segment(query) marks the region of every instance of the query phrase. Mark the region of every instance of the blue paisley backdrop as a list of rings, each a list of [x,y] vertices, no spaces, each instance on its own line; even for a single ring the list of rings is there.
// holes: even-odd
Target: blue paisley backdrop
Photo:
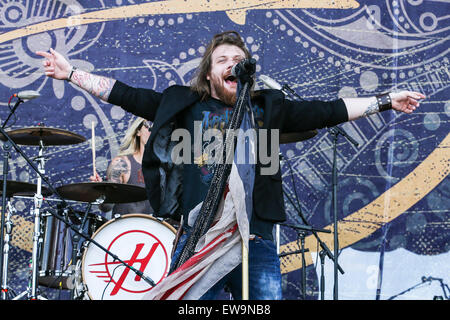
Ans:
[[[9,114],[8,101],[13,94],[23,90],[37,90],[42,95],[21,105],[8,124],[9,130],[35,126],[39,124],[71,131],[85,137],[86,142],[65,146],[49,146],[46,150],[46,174],[55,187],[89,180],[93,167],[91,149],[91,123],[95,125],[96,168],[103,177],[109,161],[117,152],[120,141],[132,117],[120,108],[100,101],[67,82],[52,80],[43,74],[41,59],[34,51],[53,48],[63,54],[78,68],[121,80],[129,85],[161,90],[173,84],[188,85],[210,38],[216,33],[228,30],[239,31],[257,63],[257,75],[266,74],[282,84],[287,84],[303,99],[331,100],[341,97],[362,97],[388,91],[404,89],[421,91],[428,97],[412,116],[389,111],[340,125],[359,144],[355,146],[341,135],[337,141],[339,261],[344,273],[339,275],[339,299],[430,299],[449,296],[450,235],[449,126],[450,109],[449,92],[449,54],[450,2],[445,0],[241,1],[58,0],[0,0],[0,116],[3,122]],[[333,139],[329,132],[325,128],[308,140],[281,145],[281,165],[288,223],[301,224],[302,220],[293,204],[300,207],[309,224],[317,228],[333,229],[332,182]],[[333,262],[325,257],[322,271],[317,240],[313,235],[306,234],[306,266],[297,253],[281,258],[284,300],[302,299],[302,268],[306,268],[306,299],[320,299],[320,278],[325,277],[325,299],[333,299]],[[13,197],[11,202],[15,210],[11,218],[14,224],[9,253],[9,287],[17,294],[26,290],[29,280],[33,225],[33,199]],[[9,163],[8,179],[36,183],[36,174],[18,153],[13,151]],[[282,225],[279,232],[281,253],[299,249],[298,232]],[[68,299],[66,292],[40,287],[50,299]],[[319,233],[320,237],[333,252],[333,234]],[[21,146],[30,158],[37,156],[37,146]],[[256,88],[263,88],[264,84],[257,79]],[[43,206],[56,206],[49,199]]]

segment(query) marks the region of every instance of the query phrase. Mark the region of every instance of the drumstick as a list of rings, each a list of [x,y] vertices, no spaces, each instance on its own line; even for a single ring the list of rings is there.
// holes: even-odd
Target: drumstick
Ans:
[[[96,150],[95,145],[95,137],[94,122],[91,122],[92,126],[91,128],[92,134],[92,150],[93,168],[93,173],[94,179],[96,176],[96,164],[95,160],[96,156],[95,154]]]

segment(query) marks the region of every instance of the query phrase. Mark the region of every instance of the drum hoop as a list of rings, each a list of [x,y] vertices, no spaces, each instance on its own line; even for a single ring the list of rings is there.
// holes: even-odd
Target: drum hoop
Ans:
[[[121,220],[126,218],[137,217],[147,218],[155,221],[161,223],[167,227],[176,235],[176,229],[165,221],[161,221],[154,217],[147,214],[137,213],[129,213],[131,214],[127,214],[120,216],[122,217],[112,219],[105,223],[97,230],[94,233],[91,237],[91,239],[95,240],[96,235],[103,229],[108,225],[118,220]],[[87,284],[85,280],[84,268],[83,267],[85,264],[85,259],[87,252],[88,247],[85,248],[81,262],[81,283],[85,288],[90,300],[94,300],[93,299],[89,291],[88,285]]]

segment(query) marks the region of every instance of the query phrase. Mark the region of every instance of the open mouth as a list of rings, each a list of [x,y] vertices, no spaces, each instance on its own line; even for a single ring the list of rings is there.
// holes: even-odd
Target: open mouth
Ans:
[[[225,77],[225,82],[228,84],[233,84],[237,83],[237,78],[232,75],[229,75]]]

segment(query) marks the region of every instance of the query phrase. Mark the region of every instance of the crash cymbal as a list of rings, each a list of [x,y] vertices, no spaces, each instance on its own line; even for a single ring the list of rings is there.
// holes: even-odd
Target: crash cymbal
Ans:
[[[9,137],[16,143],[20,145],[29,145],[38,146],[41,140],[43,141],[44,145],[48,146],[55,145],[67,145],[80,143],[87,140],[83,137],[75,133],[62,129],[39,126],[12,130],[6,132]],[[0,140],[7,141],[6,137],[0,133]]]
[[[35,184],[24,182],[19,181],[7,180],[6,193],[6,197],[17,196],[32,196],[36,193],[37,189],[37,185]],[[44,196],[48,196],[52,194],[52,193],[47,187],[41,186],[41,194]],[[0,180],[0,197],[3,193],[3,180]]]
[[[280,144],[285,144],[297,142],[302,141],[313,138],[318,134],[317,130],[313,130],[309,131],[300,132],[288,133],[284,133],[280,135]]]
[[[109,182],[84,182],[82,183],[76,183],[62,186],[57,188],[58,193],[64,198],[72,200],[91,203],[96,201],[97,199],[104,198],[104,203],[122,203],[135,202],[147,200],[146,188],[134,185]]]

